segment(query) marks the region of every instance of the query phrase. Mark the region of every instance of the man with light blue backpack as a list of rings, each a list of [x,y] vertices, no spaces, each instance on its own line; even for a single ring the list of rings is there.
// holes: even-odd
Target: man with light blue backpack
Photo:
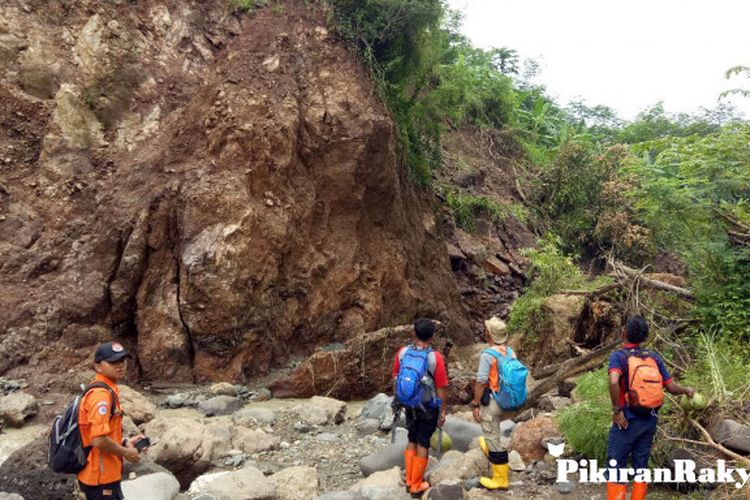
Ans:
[[[490,345],[481,352],[474,392],[474,397],[471,404],[474,419],[481,424],[483,435],[480,439],[480,445],[489,459],[492,470],[492,477],[481,477],[480,482],[483,487],[493,490],[509,488],[508,439],[502,436],[500,424],[508,416],[503,412],[511,412],[521,407],[526,402],[526,378],[529,370],[519,361],[511,348],[505,345],[508,339],[506,324],[496,316],[484,321],[486,342]]]

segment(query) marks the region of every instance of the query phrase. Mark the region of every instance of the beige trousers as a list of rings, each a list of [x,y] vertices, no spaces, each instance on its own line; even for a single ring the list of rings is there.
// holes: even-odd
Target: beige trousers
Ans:
[[[481,426],[484,438],[490,452],[499,452],[508,451],[510,444],[510,438],[502,435],[500,426],[501,422],[509,417],[497,404],[495,400],[491,396],[489,405],[481,407],[481,417],[482,419]]]

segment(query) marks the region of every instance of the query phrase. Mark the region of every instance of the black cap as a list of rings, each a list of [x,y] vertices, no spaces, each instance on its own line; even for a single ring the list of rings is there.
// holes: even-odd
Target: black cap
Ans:
[[[95,354],[94,361],[97,363],[104,361],[110,362],[114,362],[126,357],[132,357],[119,342],[108,342],[97,347]]]

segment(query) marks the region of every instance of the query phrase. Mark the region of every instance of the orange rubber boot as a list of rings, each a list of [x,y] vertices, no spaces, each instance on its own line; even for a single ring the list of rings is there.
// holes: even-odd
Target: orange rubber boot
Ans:
[[[406,470],[405,479],[406,488],[407,492],[410,490],[412,483],[413,458],[415,457],[416,451],[412,449],[406,449],[404,452],[405,472]]]
[[[631,496],[631,500],[645,500],[648,487],[648,483],[636,482],[633,485]]]
[[[412,485],[410,491],[412,497],[419,497],[430,488],[430,484],[424,480],[424,473],[427,467],[428,461],[428,457],[420,457],[415,455],[412,460]]]
[[[627,494],[627,484],[611,483],[607,483],[607,500],[626,500]]]

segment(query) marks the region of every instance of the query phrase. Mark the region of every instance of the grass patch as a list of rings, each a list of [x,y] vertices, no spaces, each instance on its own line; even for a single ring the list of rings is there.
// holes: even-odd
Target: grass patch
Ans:
[[[591,459],[597,459],[603,464],[606,458],[608,435],[612,420],[611,411],[611,403],[609,398],[607,368],[602,368],[595,371],[589,372],[578,378],[574,394],[581,401],[561,410],[556,418],[560,428],[568,443],[572,445],[576,451]]]
[[[486,217],[494,222],[499,222],[505,220],[512,215],[517,217],[523,222],[527,221],[528,215],[525,207],[519,204],[505,205],[498,204],[487,197],[474,195],[447,188],[443,188],[442,193],[446,203],[459,227],[469,232],[475,231],[475,222],[478,217]]]

